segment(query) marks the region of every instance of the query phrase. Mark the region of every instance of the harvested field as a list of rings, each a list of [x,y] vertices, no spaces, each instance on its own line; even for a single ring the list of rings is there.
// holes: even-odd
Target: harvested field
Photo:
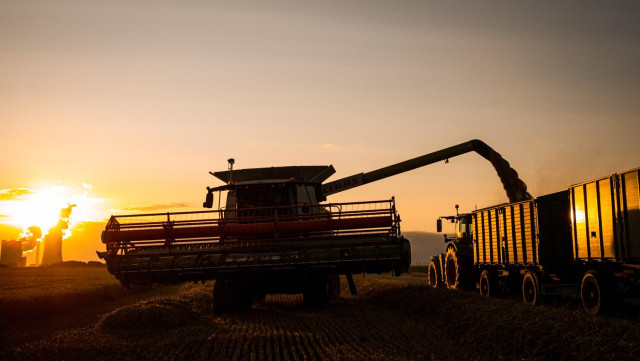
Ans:
[[[114,277],[108,273],[106,267],[90,267],[86,266],[72,267],[58,267],[0,268],[0,347],[4,344],[12,344],[26,340],[39,338],[49,332],[89,323],[98,315],[119,306],[145,299],[152,296],[174,294],[177,290],[176,286],[149,288],[140,288],[127,292]]]
[[[627,318],[587,316],[574,306],[528,308],[511,299],[484,299],[472,294],[429,288],[421,281],[376,277],[356,278],[360,293],[358,297],[345,296],[326,310],[310,311],[302,308],[302,297],[297,295],[272,295],[246,313],[212,317],[210,310],[212,285],[184,285],[176,296],[155,298],[125,306],[107,313],[94,325],[64,331],[8,350],[0,357],[16,359],[190,359],[251,360],[340,359],[350,360],[459,359],[540,359],[619,360],[640,358],[640,323],[633,314]]]
[[[0,268],[0,323],[9,324],[34,319],[72,309],[96,302],[114,299],[124,294],[120,282],[107,272],[106,267],[47,267],[9,268]]]

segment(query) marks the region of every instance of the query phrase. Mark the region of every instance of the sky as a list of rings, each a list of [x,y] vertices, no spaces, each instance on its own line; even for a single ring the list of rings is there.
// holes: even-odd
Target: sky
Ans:
[[[23,226],[10,217],[11,207],[39,194],[65,194],[82,204],[76,213],[77,230],[63,248],[63,257],[92,261],[101,245],[98,232],[111,213],[200,209],[207,187],[221,184],[207,172],[227,169],[226,158],[236,158],[236,169],[271,166],[332,164],[337,171],[332,180],[375,169],[476,138],[483,140],[506,158],[536,196],[566,189],[569,185],[640,166],[640,66],[640,5],[634,1],[574,1],[552,2],[497,1],[236,1],[0,1],[0,155],[0,239],[15,239]],[[463,212],[508,200],[491,165],[476,154],[469,154],[329,197],[329,201],[359,201],[395,198],[405,231],[434,232],[436,217],[453,213],[457,202]]]

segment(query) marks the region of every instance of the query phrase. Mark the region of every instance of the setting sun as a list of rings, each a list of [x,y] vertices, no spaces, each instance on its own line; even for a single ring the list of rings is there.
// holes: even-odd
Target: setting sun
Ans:
[[[91,185],[84,184],[80,187],[75,189],[67,186],[52,186],[40,189],[16,189],[3,191],[4,196],[0,204],[0,213],[5,215],[5,222],[24,229],[33,226],[37,226],[45,233],[57,224],[60,217],[61,210],[66,207],[73,206],[73,210],[70,217],[69,230],[79,223],[92,220],[104,219],[97,207],[103,199],[88,196]]]

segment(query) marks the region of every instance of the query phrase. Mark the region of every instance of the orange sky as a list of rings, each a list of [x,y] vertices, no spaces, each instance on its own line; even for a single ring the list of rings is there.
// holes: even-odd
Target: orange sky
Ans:
[[[337,178],[374,169],[478,137],[500,152],[520,174],[534,196],[560,190],[570,184],[639,166],[640,90],[640,5],[633,1],[587,3],[574,1],[525,4],[505,1],[428,2],[424,1],[284,2],[236,2],[10,1],[0,2],[0,171],[0,190],[27,189],[36,191],[62,185],[73,191],[90,184],[91,221],[128,208],[169,210],[200,209],[206,186],[220,184],[206,172],[226,169],[226,158],[236,157],[236,168],[271,166],[334,164]],[[333,201],[355,201],[396,197],[405,231],[434,231],[436,216],[452,213],[455,202],[465,211],[507,200],[491,165],[477,155],[467,155],[334,196]],[[96,226],[65,244],[64,258],[95,259],[94,249],[101,247]],[[15,232],[1,229],[0,239],[17,238]],[[7,215],[0,213],[0,222],[8,226]]]

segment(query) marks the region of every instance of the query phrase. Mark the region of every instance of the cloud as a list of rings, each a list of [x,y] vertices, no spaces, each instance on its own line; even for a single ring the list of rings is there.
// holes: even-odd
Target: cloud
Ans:
[[[4,189],[0,190],[0,201],[5,201],[18,199],[22,198],[27,195],[34,193],[32,190],[25,188],[15,188],[13,189]]]
[[[325,142],[322,147],[323,148],[328,149],[332,149],[336,147],[337,146],[333,143],[327,143]]]
[[[188,203],[169,203],[165,204],[160,204],[140,205],[136,205],[120,209],[120,211],[131,212],[145,212],[154,211],[165,210],[173,208],[184,208],[192,206]]]

